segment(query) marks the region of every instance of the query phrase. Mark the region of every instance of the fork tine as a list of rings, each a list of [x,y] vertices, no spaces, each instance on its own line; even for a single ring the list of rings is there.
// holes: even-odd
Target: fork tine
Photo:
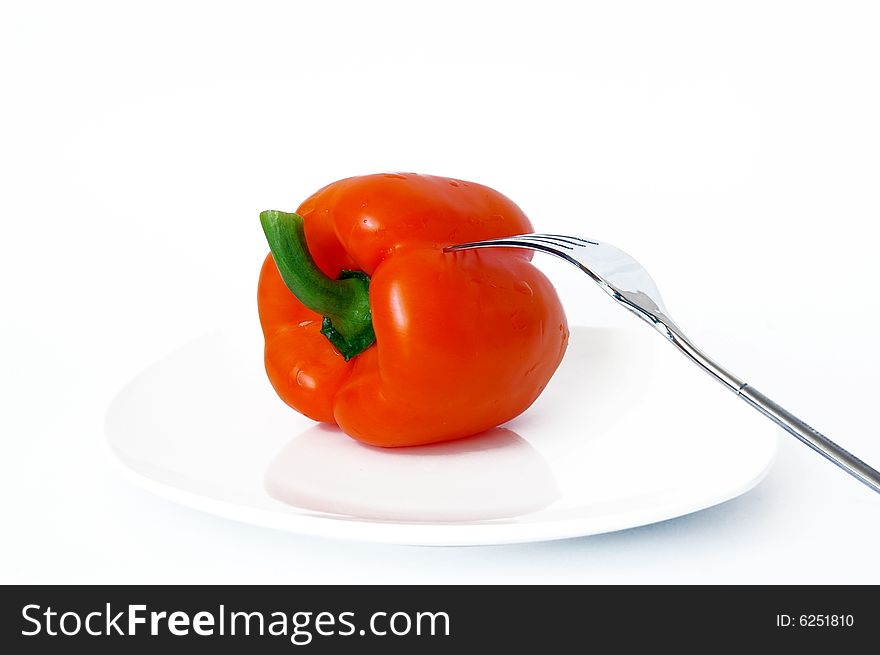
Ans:
[[[567,241],[561,238],[538,234],[523,234],[458,244],[444,248],[446,252],[475,248],[505,246],[535,249],[554,254],[562,254],[562,250],[572,251],[584,245],[573,241]]]
[[[446,251],[452,251],[476,248],[485,247],[505,246],[516,247],[531,247],[537,244],[543,249],[547,247],[546,245],[529,239],[530,235],[513,235],[511,236],[494,238],[448,246],[443,249]]]
[[[523,241],[539,242],[552,244],[552,245],[569,250],[573,250],[574,248],[583,246],[583,244],[563,238],[557,237],[551,235],[537,234],[530,234],[528,235],[521,235]]]
[[[557,239],[575,245],[592,245],[599,246],[598,242],[593,241],[579,237],[570,235],[546,234],[535,234],[531,236]]]
[[[548,244],[558,248],[569,250],[574,250],[579,244],[571,242],[566,242],[561,240],[534,234],[520,236],[514,239],[523,243],[535,245],[536,244]]]

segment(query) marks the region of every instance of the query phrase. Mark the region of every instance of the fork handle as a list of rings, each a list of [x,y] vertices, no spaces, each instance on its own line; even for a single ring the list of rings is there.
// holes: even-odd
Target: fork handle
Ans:
[[[831,440],[748,384],[744,384],[736,393],[739,397],[811,448],[880,494],[880,473],[876,470]]]
[[[673,321],[664,315],[655,313],[651,315],[641,312],[635,312],[650,323],[663,334],[684,354],[699,366],[761,413],[814,450],[875,491],[880,493],[880,472],[870,466],[746,383],[709,357],[689,340]]]

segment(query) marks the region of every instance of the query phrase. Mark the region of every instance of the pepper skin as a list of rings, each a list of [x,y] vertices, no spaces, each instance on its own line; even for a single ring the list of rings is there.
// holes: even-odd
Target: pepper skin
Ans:
[[[570,332],[554,287],[530,262],[532,252],[518,249],[487,249],[443,253],[446,245],[531,232],[531,222],[511,200],[486,186],[443,177],[393,173],[348,178],[326,186],[305,201],[295,214],[264,212],[261,217],[272,251],[263,264],[258,287],[259,312],[265,339],[265,366],[276,393],[290,406],[314,420],[338,424],[343,431],[361,442],[382,447],[410,446],[455,439],[479,433],[514,418],[529,407],[545,387],[564,355]],[[344,354],[321,332],[331,324],[355,345]],[[342,271],[362,271],[359,279],[338,280]],[[326,287],[326,293],[311,293],[314,286]]]

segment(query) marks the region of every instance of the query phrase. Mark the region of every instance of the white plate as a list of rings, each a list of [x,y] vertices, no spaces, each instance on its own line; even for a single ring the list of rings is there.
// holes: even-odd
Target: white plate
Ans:
[[[363,446],[333,428],[319,426],[289,409],[275,396],[262,369],[261,335],[255,329],[213,334],[191,343],[144,371],[115,397],[106,419],[110,446],[133,480],[161,496],[219,516],[304,534],[402,544],[471,545],[549,540],[613,531],[668,519],[712,506],[747,492],[763,478],[774,460],[778,431],[685,359],[655,333],[639,325],[629,329],[576,327],[562,366],[535,405],[517,419],[482,436],[434,446],[389,451]]]

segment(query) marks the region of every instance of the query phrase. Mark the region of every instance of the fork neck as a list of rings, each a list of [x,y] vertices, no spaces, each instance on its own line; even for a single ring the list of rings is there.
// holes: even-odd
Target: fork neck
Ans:
[[[685,355],[708,373],[735,393],[739,393],[745,385],[744,381],[729,371],[707,355],[685,336],[677,326],[667,317],[663,315],[662,320],[658,319],[655,323],[655,327],[675,345]]]

